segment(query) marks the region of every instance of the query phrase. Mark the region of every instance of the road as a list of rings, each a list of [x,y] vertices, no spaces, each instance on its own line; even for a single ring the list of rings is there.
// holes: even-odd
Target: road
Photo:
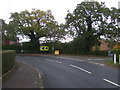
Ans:
[[[19,61],[29,64],[33,65],[35,67],[41,72],[42,72],[43,82],[44,88],[116,88],[120,87],[120,86],[118,83],[118,69],[116,68],[110,67],[103,64],[100,64],[91,60],[94,58],[91,59],[88,57],[76,59],[76,58],[57,56],[16,56],[16,60]],[[94,59],[97,60],[101,60],[99,59]]]

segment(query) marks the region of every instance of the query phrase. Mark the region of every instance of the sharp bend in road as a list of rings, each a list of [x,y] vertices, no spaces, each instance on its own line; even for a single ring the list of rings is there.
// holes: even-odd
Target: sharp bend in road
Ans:
[[[116,88],[120,87],[120,85],[118,83],[118,69],[107,66],[105,66],[84,61],[85,60],[72,60],[69,58],[59,58],[56,56],[18,56],[17,55],[16,60],[33,65],[36,68],[41,72],[42,72],[43,82],[44,88]],[[90,58],[85,58],[88,59]]]

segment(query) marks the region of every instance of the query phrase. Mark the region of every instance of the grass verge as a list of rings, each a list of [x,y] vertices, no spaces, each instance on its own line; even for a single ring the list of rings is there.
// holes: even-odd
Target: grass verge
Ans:
[[[120,69],[120,64],[117,62],[115,65],[113,61],[107,61],[104,63],[110,66],[115,67]]]

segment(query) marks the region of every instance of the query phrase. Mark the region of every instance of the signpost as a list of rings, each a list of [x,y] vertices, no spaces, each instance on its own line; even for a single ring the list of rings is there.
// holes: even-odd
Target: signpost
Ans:
[[[114,62],[116,65],[116,54],[114,54]]]
[[[120,54],[119,56],[119,65],[120,63]]]

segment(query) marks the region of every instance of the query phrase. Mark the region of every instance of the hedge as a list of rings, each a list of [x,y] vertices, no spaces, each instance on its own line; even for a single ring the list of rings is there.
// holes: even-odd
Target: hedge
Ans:
[[[92,52],[88,52],[88,55],[92,55],[99,56],[108,56],[108,51],[94,51]]]
[[[13,68],[13,67],[15,63],[15,54],[16,54],[14,50],[5,50],[7,51],[3,51],[2,54],[2,75],[3,75]]]
[[[23,53],[39,53],[39,47],[37,43],[31,42],[23,42],[22,45],[21,49],[25,52]]]
[[[2,50],[0,50],[0,77],[2,77]]]
[[[2,46],[2,50],[15,50],[17,52],[15,53],[20,53],[21,52],[21,48],[20,44],[12,44],[10,45],[4,45]]]

